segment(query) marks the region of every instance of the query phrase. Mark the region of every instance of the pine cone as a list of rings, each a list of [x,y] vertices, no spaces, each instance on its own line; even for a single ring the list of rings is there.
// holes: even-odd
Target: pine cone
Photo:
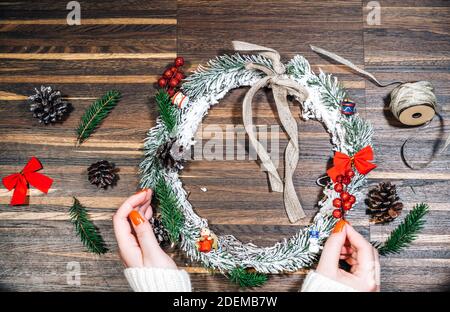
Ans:
[[[169,242],[169,236],[161,221],[161,215],[156,216],[158,217],[153,217],[150,219],[150,223],[152,226],[155,235],[157,239],[160,244]]]
[[[109,186],[114,186],[119,178],[117,174],[116,175],[117,170],[114,164],[109,162],[105,160],[100,161],[95,163],[91,165],[88,169],[88,178],[91,184],[92,184],[105,189]]]
[[[393,220],[399,216],[403,207],[403,203],[399,202],[399,196],[397,195],[396,186],[388,182],[382,182],[377,186],[373,189],[369,191],[368,196],[366,202],[368,206],[367,212],[371,217],[371,221],[377,223],[384,223],[389,222]]]
[[[38,118],[40,123],[48,124],[58,122],[56,121],[61,121],[70,113],[71,107],[70,103],[66,102],[62,99],[60,91],[56,91],[49,87],[41,86],[40,90],[36,88],[35,89],[36,94],[32,95],[28,99],[30,106],[30,111],[33,112],[33,117]]]
[[[156,152],[156,156],[160,161],[161,165],[165,168],[172,169],[183,169],[182,163],[184,150],[183,146],[179,145],[174,138],[159,147]]]

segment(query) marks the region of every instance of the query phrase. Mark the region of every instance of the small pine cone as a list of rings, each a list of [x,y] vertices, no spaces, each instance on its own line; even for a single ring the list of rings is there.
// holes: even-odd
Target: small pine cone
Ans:
[[[152,226],[155,235],[160,245],[161,244],[169,242],[169,236],[161,221],[161,215],[156,216],[158,217],[153,217],[150,219],[150,223]]]
[[[61,92],[54,90],[50,87],[41,86],[40,90],[36,88],[35,89],[36,94],[33,95],[28,98],[28,101],[30,105],[30,110],[33,114],[33,117],[38,118],[40,123],[46,124],[52,123],[56,123],[57,121],[61,121],[70,113],[71,107],[70,103],[66,102],[62,99]]]
[[[396,186],[388,182],[382,182],[373,189],[369,191],[368,196],[366,202],[368,206],[367,212],[371,217],[371,221],[377,223],[385,223],[389,222],[393,220],[399,216],[403,207],[403,203],[399,202],[399,196],[397,195]]]
[[[114,164],[109,162],[105,160],[100,161],[92,164],[88,169],[88,178],[91,184],[95,185],[98,187],[106,189],[109,186],[114,186],[119,178],[117,174],[116,175],[117,170]]]

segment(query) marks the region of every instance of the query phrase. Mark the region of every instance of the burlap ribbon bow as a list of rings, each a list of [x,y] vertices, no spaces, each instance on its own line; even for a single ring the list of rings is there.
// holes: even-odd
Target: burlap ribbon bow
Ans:
[[[297,100],[302,102],[306,100],[308,96],[307,90],[292,79],[289,79],[285,73],[285,68],[280,59],[279,53],[275,50],[266,47],[239,41],[233,41],[234,49],[238,51],[258,51],[260,55],[264,56],[272,61],[273,69],[259,64],[251,63],[246,64],[246,69],[255,69],[264,72],[266,75],[255,83],[248,91],[243,101],[243,122],[250,141],[260,159],[262,164],[268,173],[271,189],[276,192],[283,192],[284,202],[285,207],[289,220],[293,223],[306,216],[303,210],[295,190],[292,178],[299,159],[298,132],[297,124],[289,108],[287,100],[288,95],[294,96]],[[257,139],[253,128],[251,103],[256,92],[267,85],[272,89],[280,121],[289,137],[289,142],[285,150],[285,168],[284,183],[280,177],[273,162],[267,152],[262,145]]]

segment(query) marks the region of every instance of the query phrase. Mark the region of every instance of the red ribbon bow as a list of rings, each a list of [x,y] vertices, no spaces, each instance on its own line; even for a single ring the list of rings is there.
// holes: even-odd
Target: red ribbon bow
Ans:
[[[366,146],[351,157],[347,155],[340,152],[336,151],[333,161],[334,167],[330,168],[327,172],[328,176],[335,182],[338,175],[344,175],[347,171],[351,169],[353,164],[358,172],[365,175],[375,168],[377,168],[375,164],[368,162],[374,158],[374,154],[371,146]]]
[[[42,174],[35,172],[43,168],[42,164],[36,157],[32,157],[21,172],[13,174],[3,178],[2,181],[3,185],[10,191],[14,188],[14,192],[10,204],[13,205],[20,205],[25,204],[25,202],[29,184],[33,186],[43,192],[47,193],[53,183],[52,179]]]

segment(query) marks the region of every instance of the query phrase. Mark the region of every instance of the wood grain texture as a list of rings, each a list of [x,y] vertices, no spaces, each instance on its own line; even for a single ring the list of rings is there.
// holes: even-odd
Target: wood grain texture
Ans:
[[[304,54],[316,72],[320,69],[334,74],[343,82],[362,115],[374,124],[377,169],[369,175],[368,188],[381,181],[389,180],[396,184],[406,207],[402,217],[418,202],[429,202],[430,210],[425,227],[412,246],[398,255],[382,258],[382,291],[443,291],[449,289],[450,281],[450,150],[424,170],[410,171],[400,158],[400,145],[407,137],[416,136],[406,152],[416,161],[426,161],[428,148],[438,139],[439,130],[449,131],[450,70],[450,5],[446,0],[383,0],[381,25],[367,25],[367,0],[334,1],[198,1],[190,0],[168,1],[81,1],[82,26],[65,25],[67,1],[30,1],[0,2],[0,177],[20,170],[32,154],[40,158],[44,165],[44,172],[56,181],[47,196],[31,189],[30,206],[12,207],[8,205],[11,193],[0,187],[0,291],[129,291],[118,254],[111,221],[113,213],[125,198],[137,190],[138,178],[137,168],[142,158],[142,145],[146,132],[154,123],[157,113],[153,99],[156,79],[176,55],[185,56],[190,70],[219,54],[231,52],[231,40],[244,40],[278,49],[285,61],[297,54]],[[198,213],[209,220],[215,232],[234,234],[243,241],[268,246],[292,234],[313,217],[321,190],[314,181],[325,172],[332,155],[328,134],[319,123],[299,121],[300,161],[293,181],[309,218],[290,225],[284,211],[281,195],[269,192],[266,175],[244,151],[236,149],[233,154],[244,157],[240,160],[202,159],[202,152],[213,129],[241,125],[241,105],[246,89],[238,89],[229,94],[209,112],[202,129],[196,136],[198,151],[187,164],[181,175],[191,202]],[[433,83],[445,122],[443,128],[435,121],[423,132],[401,126],[388,111],[385,100],[392,88],[378,88],[344,67],[322,58],[309,50],[310,43],[337,53],[372,72],[382,80],[429,80]],[[45,127],[32,118],[24,100],[39,84],[52,84],[72,103],[74,110],[64,123]],[[100,257],[85,252],[66,217],[73,196],[77,196],[88,208],[111,251]],[[122,100],[94,135],[79,148],[75,148],[75,128],[86,107],[109,89],[119,89],[123,95]],[[243,291],[219,274],[211,275],[178,251],[167,248],[168,252],[178,265],[190,273],[194,291]],[[85,171],[90,163],[107,158],[119,167],[120,181],[113,191],[98,190],[89,184]],[[383,240],[402,218],[386,226],[370,225],[360,202],[350,216],[351,223],[368,239]],[[278,125],[278,120],[272,95],[267,91],[256,94],[255,123],[259,125]],[[294,274],[273,275],[261,291],[298,291],[308,270],[302,270]],[[81,286],[67,285],[67,263],[77,260],[81,266]],[[280,150],[287,145],[286,135],[280,131]],[[226,153],[226,146],[216,145],[222,154]],[[294,104],[291,109],[299,116],[299,106]]]

